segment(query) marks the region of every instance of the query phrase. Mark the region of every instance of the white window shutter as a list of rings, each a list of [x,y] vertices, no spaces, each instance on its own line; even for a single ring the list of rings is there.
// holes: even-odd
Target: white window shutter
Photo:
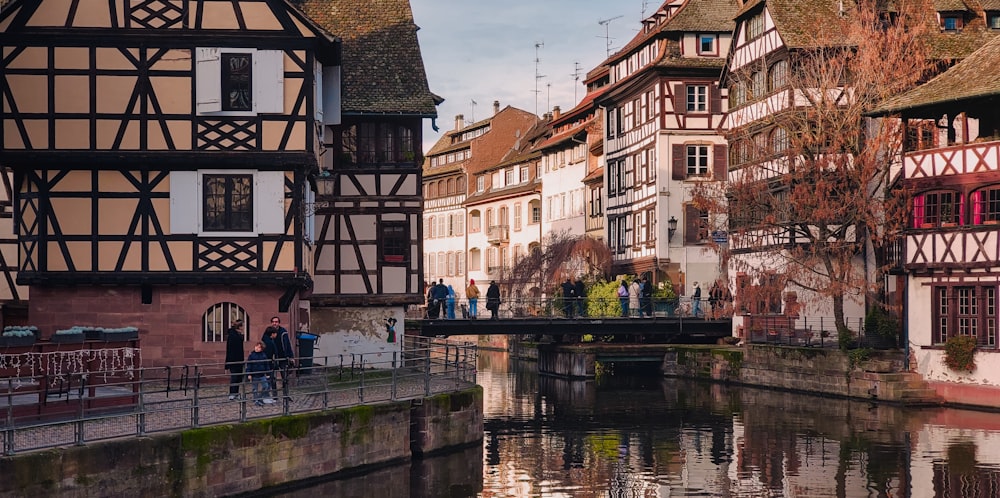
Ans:
[[[221,61],[219,48],[210,48],[200,47],[196,49],[196,107],[197,113],[217,112],[221,111],[222,96],[221,91]]]
[[[314,63],[313,71],[314,69],[314,117],[317,122],[324,123],[323,119],[324,109],[323,105],[324,101],[323,94],[323,72],[321,64],[318,61]]]
[[[172,171],[169,176],[170,198],[170,234],[185,234],[198,233],[200,224],[199,209],[201,205],[199,178],[197,171]]]
[[[284,113],[284,92],[283,88],[284,76],[284,53],[280,50],[259,50],[253,55],[254,67],[254,103],[257,113]]]
[[[322,123],[325,125],[337,125],[341,124],[341,66],[324,66],[322,69],[322,81],[323,119]]]
[[[284,171],[261,171],[257,173],[254,194],[257,199],[255,203],[257,226],[257,232],[263,234],[280,234],[285,233]]]

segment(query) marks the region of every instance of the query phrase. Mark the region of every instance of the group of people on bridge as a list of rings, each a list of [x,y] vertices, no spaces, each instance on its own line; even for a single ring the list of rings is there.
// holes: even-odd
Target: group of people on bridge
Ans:
[[[453,286],[444,284],[443,279],[439,279],[438,283],[427,282],[426,287],[426,309],[425,318],[434,319],[441,317],[448,319],[456,319],[456,310],[457,296]],[[466,289],[466,297],[468,301],[468,307],[462,305],[462,319],[478,319],[478,302],[480,295],[479,289],[474,279],[470,279],[469,285]],[[501,302],[500,290],[495,280],[491,282],[486,292],[486,308],[491,314],[491,319],[498,319],[498,314]]]

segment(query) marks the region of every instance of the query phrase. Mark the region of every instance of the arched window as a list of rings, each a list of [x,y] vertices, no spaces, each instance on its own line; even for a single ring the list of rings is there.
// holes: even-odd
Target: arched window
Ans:
[[[470,211],[469,222],[469,232],[472,233],[481,232],[481,216],[480,211],[476,210]]]
[[[455,193],[455,182],[453,178],[449,178],[447,181],[447,192],[450,196],[451,195]]]
[[[1000,224],[1000,185],[993,185],[974,191],[971,196],[971,203],[972,213],[971,223],[975,225],[986,224]]]
[[[428,193],[428,197],[431,198],[437,197],[438,191],[438,189],[437,182],[432,182],[429,184]]]
[[[430,216],[428,220],[428,226],[429,230],[424,233],[427,238],[435,238],[436,225],[434,216]]]
[[[244,327],[244,341],[251,337],[250,333],[251,323],[248,313],[241,307],[235,303],[227,302],[222,302],[209,307],[203,315],[203,342],[225,342],[228,329],[238,320],[242,320]]]
[[[738,107],[746,102],[746,84],[742,81],[733,81],[730,87],[729,98],[730,108]]]
[[[755,100],[762,98],[766,95],[765,79],[766,75],[763,71],[757,71],[752,74],[751,81],[752,88],[751,89],[748,98]]]
[[[788,83],[788,62],[785,60],[780,60],[772,64],[768,73],[768,90],[773,92],[782,88]]]
[[[457,180],[457,189],[458,193],[466,193],[467,188],[466,184],[466,180],[465,177],[459,177]]]
[[[789,145],[787,131],[781,127],[776,127],[771,132],[771,142],[772,152],[776,154],[780,154],[787,150]]]

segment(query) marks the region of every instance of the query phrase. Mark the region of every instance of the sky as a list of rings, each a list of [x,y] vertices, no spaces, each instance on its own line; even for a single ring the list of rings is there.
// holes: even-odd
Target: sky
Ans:
[[[646,0],[509,0],[502,2],[489,2],[482,0],[410,0],[415,22],[419,28],[418,37],[431,91],[445,99],[438,107],[437,132],[433,131],[429,121],[424,128],[424,151],[428,150],[445,132],[454,130],[456,114],[463,114],[467,124],[491,116],[494,101],[499,101],[502,108],[508,105],[541,115],[558,105],[563,111],[573,108],[585,94],[583,83],[586,73],[607,58],[609,45],[613,53],[629,41],[638,31],[644,7],[648,15],[663,2]]]

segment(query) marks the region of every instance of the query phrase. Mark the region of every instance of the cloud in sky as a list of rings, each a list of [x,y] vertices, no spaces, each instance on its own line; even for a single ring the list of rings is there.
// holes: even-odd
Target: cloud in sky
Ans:
[[[416,24],[420,27],[418,37],[431,91],[446,99],[438,108],[437,133],[427,124],[424,130],[424,150],[428,149],[445,132],[453,129],[455,115],[462,114],[467,122],[484,119],[492,113],[492,102],[499,101],[502,108],[508,105],[541,115],[557,105],[564,110],[572,108],[584,96],[583,77],[607,57],[606,35],[611,37],[612,52],[627,43],[639,29],[643,5],[646,4],[647,14],[660,5],[656,1],[613,2],[606,0],[511,0],[501,3],[478,0],[410,0]],[[536,82],[536,43],[544,44],[537,50],[537,74],[545,76]],[[579,80],[574,82],[575,63],[579,64]],[[604,26],[598,21],[615,18]]]

